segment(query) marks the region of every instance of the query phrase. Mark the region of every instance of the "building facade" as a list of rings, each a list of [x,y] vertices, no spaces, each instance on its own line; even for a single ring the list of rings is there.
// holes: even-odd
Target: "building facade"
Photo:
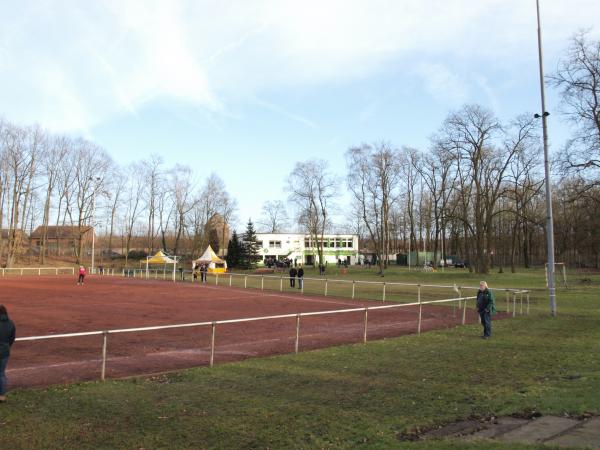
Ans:
[[[316,244],[309,235],[288,233],[257,233],[257,240],[259,244],[259,251],[263,262],[289,259],[293,263],[307,265],[319,264]],[[350,234],[325,234],[323,238],[323,253],[324,259],[323,264],[327,263],[336,264],[338,260],[349,265],[356,264],[358,260],[358,236]]]

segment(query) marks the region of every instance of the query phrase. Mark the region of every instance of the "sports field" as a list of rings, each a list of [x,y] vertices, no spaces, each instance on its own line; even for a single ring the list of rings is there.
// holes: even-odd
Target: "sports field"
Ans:
[[[106,376],[111,378],[160,372],[210,364],[212,322],[217,321],[362,308],[354,312],[303,316],[298,327],[297,317],[278,318],[237,323],[220,324],[215,328],[214,349],[214,363],[220,363],[253,357],[295,352],[297,330],[299,351],[363,341],[365,333],[365,307],[383,306],[382,301],[352,300],[345,298],[303,294],[294,289],[281,292],[221,286],[114,277],[88,276],[84,286],[77,286],[73,276],[35,276],[31,277],[8,277],[0,279],[1,302],[7,306],[10,315],[17,325],[18,337],[41,336],[195,323],[205,323],[201,326],[108,334],[107,342]],[[13,388],[98,379],[101,374],[103,335],[95,335],[15,342],[7,374]],[[368,311],[367,338],[372,340],[417,333],[419,306],[407,307]],[[462,320],[462,312],[451,305],[426,305],[422,311],[422,331],[459,325]],[[467,310],[466,323],[477,323],[477,316],[472,308]]]

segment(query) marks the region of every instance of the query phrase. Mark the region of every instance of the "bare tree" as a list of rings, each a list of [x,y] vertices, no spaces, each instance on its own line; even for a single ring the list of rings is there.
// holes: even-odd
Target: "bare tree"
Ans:
[[[50,218],[50,212],[51,204],[58,179],[59,171],[65,157],[71,148],[71,140],[64,136],[56,136],[51,139],[42,157],[41,164],[45,177],[46,187],[42,224],[42,233],[40,245],[39,263],[45,264],[47,253],[48,233],[48,229]]]
[[[492,113],[477,105],[467,105],[459,111],[450,114],[444,123],[441,134],[444,147],[455,152],[461,186],[461,194],[465,206],[469,201],[471,205],[470,211],[464,210],[461,219],[465,227],[473,237],[475,256],[475,268],[480,273],[488,273],[490,261],[490,246],[493,235],[493,219],[499,211],[496,207],[499,199],[505,195],[507,187],[507,169],[519,153],[527,150],[534,136],[532,119],[521,117],[514,121],[507,130],[503,130],[502,126]]]
[[[361,211],[363,221],[375,248],[380,275],[384,276],[384,271],[387,267],[390,247],[390,213],[397,194],[400,171],[398,152],[390,147],[388,143],[377,143],[372,146],[364,144],[359,147],[350,148],[346,154],[348,170],[348,186]]]
[[[288,227],[289,220],[285,205],[282,201],[279,200],[275,201],[266,201],[262,207],[262,215],[260,221],[258,222],[264,232],[269,233],[277,233],[281,232]]]
[[[120,167],[113,165],[110,170],[111,176],[107,181],[106,186],[108,193],[109,191],[108,200],[108,229],[109,227],[107,248],[109,257],[112,257],[113,249],[113,239],[116,227],[117,213],[121,207],[123,202],[123,194],[125,190],[127,181],[127,177],[122,171]]]
[[[21,244],[21,238],[24,228],[24,218],[28,199],[31,193],[32,184],[36,169],[37,160],[41,145],[42,133],[38,127],[27,129],[11,125],[5,125],[0,136],[0,145],[2,149],[3,169],[5,181],[3,191],[7,193],[8,217],[8,226],[6,258],[6,266],[10,267],[15,260]]]
[[[157,235],[155,229],[155,225],[157,210],[157,198],[162,185],[163,185],[162,178],[165,176],[161,169],[163,162],[162,158],[157,155],[152,155],[149,159],[142,162],[146,179],[146,189],[144,193],[145,206],[148,214],[147,237],[147,246],[149,253],[153,253],[155,248],[155,239]]]
[[[573,172],[588,180],[587,186],[592,187],[600,184],[600,41],[590,41],[586,33],[582,32],[573,37],[565,59],[560,62],[558,70],[555,74],[549,77],[551,81],[561,92],[564,114],[576,128],[573,138],[567,143],[565,150],[561,154],[562,168],[569,172]]]
[[[186,231],[187,223],[186,221],[188,213],[194,208],[196,200],[193,197],[194,183],[192,177],[192,171],[188,166],[176,165],[174,169],[170,172],[170,185],[173,187],[171,192],[175,210],[175,235],[173,247],[173,253],[177,254],[180,240]]]
[[[146,180],[143,169],[142,163],[133,163],[128,167],[127,174],[127,181],[125,193],[125,208],[126,208],[124,220],[125,264],[127,265],[133,235],[138,221],[142,214],[143,210],[141,200],[146,187]]]
[[[445,265],[446,255],[445,236],[447,212],[450,196],[452,195],[454,183],[456,178],[456,173],[453,169],[453,155],[438,142],[434,140],[433,147],[430,153],[426,155],[420,160],[423,162],[414,168],[421,176],[428,190],[432,205],[433,220],[435,229],[433,233],[434,237],[433,255],[436,256],[441,246],[442,259]]]
[[[305,228],[311,239],[313,249],[316,245],[319,265],[324,263],[323,237],[327,228],[330,224],[330,210],[333,206],[332,203],[336,195],[337,180],[328,172],[328,163],[323,160],[312,160],[304,162],[297,162],[292,172],[287,178],[288,182],[287,188],[290,200],[296,205],[298,221]]]
[[[91,221],[92,217],[94,195],[102,188],[111,160],[105,150],[88,141],[79,138],[75,143],[73,152],[74,162],[74,167],[72,167],[75,196],[75,201],[68,210],[71,222],[76,225],[79,231],[78,244],[75,250],[75,254],[77,263],[81,263],[83,248],[83,236],[86,230],[86,226],[92,226],[91,232],[94,233],[94,225]]]

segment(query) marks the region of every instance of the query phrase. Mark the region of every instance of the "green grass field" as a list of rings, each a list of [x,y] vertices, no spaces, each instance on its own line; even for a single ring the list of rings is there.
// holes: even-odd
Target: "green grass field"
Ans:
[[[542,448],[538,446],[455,442],[451,440],[412,442],[407,439],[418,432],[461,419],[512,414],[527,415],[534,413],[565,415],[600,414],[600,275],[569,273],[569,289],[558,289],[558,317],[550,317],[543,271],[524,270],[517,274],[491,274],[485,277],[491,287],[534,288],[530,315],[494,322],[494,338],[488,341],[478,339],[481,327],[474,325],[310,352],[200,368],[160,376],[12,391],[6,404],[0,404],[0,448],[26,449],[69,448],[295,448],[435,448]],[[476,286],[481,277],[463,270],[448,269],[443,273],[389,271],[384,281]],[[353,270],[343,278],[381,281],[374,271]],[[339,278],[330,272],[327,277]]]

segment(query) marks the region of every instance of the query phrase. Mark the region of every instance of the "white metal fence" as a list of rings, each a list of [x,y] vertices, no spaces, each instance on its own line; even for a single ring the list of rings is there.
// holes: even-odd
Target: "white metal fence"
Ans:
[[[53,274],[57,275],[62,274],[69,274],[73,275],[75,271],[74,267],[41,267],[33,268],[1,268],[2,276],[11,275],[18,275],[22,276],[27,275],[36,275]]]
[[[304,294],[306,283],[322,284],[321,291],[315,294],[327,296],[331,293],[330,287],[337,285],[347,285],[350,299],[358,299],[357,290],[362,286],[380,289],[376,299],[386,302],[386,298],[393,287],[408,287],[415,288],[417,298],[420,299],[424,289],[435,290],[451,290],[457,293],[458,297],[462,297],[462,292],[466,290],[478,291],[479,287],[448,285],[422,284],[411,283],[367,281],[304,277],[301,282],[299,278],[294,279],[301,293]],[[289,283],[291,277],[282,275],[238,274],[229,272],[224,274],[214,273],[208,273],[207,277],[213,278],[208,283],[218,286],[225,285],[230,287],[234,286],[233,279],[240,280],[239,288],[243,279],[243,289],[253,288],[264,290],[273,290],[284,291],[284,283]],[[523,313],[524,300],[526,302],[527,314],[529,314],[530,290],[510,288],[493,288],[494,293],[505,292],[506,312],[510,313],[512,305],[513,317],[516,313],[517,299],[520,303],[521,313]],[[123,269],[122,275],[126,277],[150,279],[172,279],[172,271],[168,270],[144,269]],[[177,272],[177,281],[184,281],[188,279],[194,282],[200,283],[200,277],[194,281],[191,271]],[[271,288],[265,288],[266,281],[271,283]],[[249,280],[254,281],[256,286],[249,286]],[[501,298],[497,298],[497,302],[500,307]]]
[[[105,381],[108,356],[108,336],[120,333],[127,333],[153,331],[180,328],[211,326],[209,367],[214,366],[217,325],[234,324],[278,319],[295,318],[295,353],[299,353],[301,317],[364,312],[364,326],[362,340],[366,344],[368,335],[368,321],[369,311],[397,308],[404,308],[418,306],[418,319],[416,325],[417,334],[421,334],[422,316],[422,309],[424,305],[430,305],[460,302],[462,311],[462,325],[466,322],[467,301],[477,297],[461,297],[456,298],[399,304],[391,304],[387,305],[322,311],[236,319],[192,323],[136,328],[95,331],[39,336],[32,336],[19,338],[15,341],[37,341],[41,340],[70,338],[86,336],[102,336],[102,354],[100,374],[100,379]]]
[[[468,301],[476,299],[476,296],[462,297],[460,292],[464,289],[475,290],[479,288],[442,285],[435,285],[347,280],[335,280],[319,278],[305,278],[303,282],[310,281],[323,283],[323,295],[327,296],[330,283],[344,283],[351,287],[351,297],[355,299],[355,290],[358,285],[380,286],[381,292],[381,301],[386,302],[386,288],[395,285],[413,287],[417,289],[417,302],[401,303],[390,303],[386,305],[290,314],[226,320],[191,323],[126,329],[106,330],[17,338],[16,341],[36,341],[40,340],[70,338],[85,336],[102,336],[101,380],[105,380],[108,355],[108,336],[121,333],[127,333],[207,326],[211,326],[210,351],[209,366],[214,366],[217,325],[234,324],[278,319],[295,318],[295,352],[298,353],[300,344],[300,326],[302,317],[363,312],[364,316],[363,342],[367,342],[369,311],[388,309],[413,307],[418,306],[418,317],[416,325],[416,333],[421,334],[422,316],[422,309],[424,305],[436,305],[451,304],[462,312],[461,324],[465,324]],[[506,296],[506,312],[510,313],[512,308],[512,317],[516,315],[519,306],[520,314],[529,314],[530,290],[506,289],[494,289],[495,293],[504,291]],[[279,281],[279,290],[283,290],[283,281],[289,281],[290,277],[276,276],[226,273],[228,274],[211,274],[214,278],[214,285],[225,284],[231,286],[235,277],[243,277],[243,287],[248,289],[248,280],[260,280],[260,288],[265,290],[265,279]],[[459,297],[436,300],[422,301],[422,288],[445,289],[451,288],[458,293]],[[130,269],[131,274],[124,268],[122,275],[127,276],[150,278],[152,274],[157,279],[161,274],[164,279],[172,277],[172,272],[156,270],[152,271]],[[299,288],[304,293],[304,282]],[[41,270],[39,269],[12,269],[16,270]],[[74,268],[61,268],[67,269],[74,273]],[[115,275],[114,271],[105,274]]]

